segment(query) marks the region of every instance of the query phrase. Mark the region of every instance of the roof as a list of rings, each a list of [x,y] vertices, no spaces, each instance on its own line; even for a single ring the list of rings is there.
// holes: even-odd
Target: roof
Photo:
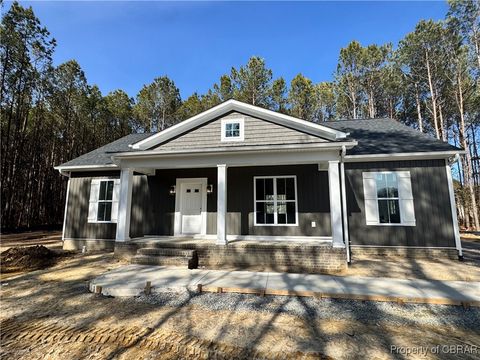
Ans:
[[[410,153],[460,151],[460,149],[407,126],[393,119],[378,119],[337,120],[322,123],[322,128],[335,130],[332,134],[348,134],[348,137],[341,139],[335,139],[335,141],[344,140],[342,141],[357,140],[359,145],[347,150],[347,155],[403,154]],[[143,152],[143,149],[136,149],[132,146],[166,131],[158,133],[147,133],[131,134],[65,163],[57,167],[89,167],[114,166],[111,158],[115,153],[136,152]],[[303,119],[299,125],[303,126]],[[176,125],[168,129],[174,128]]]
[[[102,165],[112,165],[111,156],[116,153],[122,152],[135,151],[128,145],[142,140],[152,135],[152,133],[139,133],[128,135],[108,144],[67,162],[61,165],[61,167],[72,166]]]
[[[412,128],[393,119],[384,118],[382,119],[368,119],[346,120],[339,120],[326,122],[323,124],[334,129],[350,133],[349,137],[358,141],[358,145],[347,151],[347,155],[383,154],[402,153],[426,152],[447,151],[459,151],[460,149]]]

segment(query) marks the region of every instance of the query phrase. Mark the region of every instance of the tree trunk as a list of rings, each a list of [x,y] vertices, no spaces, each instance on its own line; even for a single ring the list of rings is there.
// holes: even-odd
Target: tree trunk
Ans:
[[[432,107],[432,111],[434,123],[436,138],[440,140],[440,134],[438,125],[437,110],[437,102],[435,89],[434,89],[432,76],[429,59],[428,55],[428,51],[425,51],[425,56],[427,72],[429,86],[431,97]]]
[[[473,181],[473,170],[471,157],[470,152],[470,148],[468,142],[465,125],[464,110],[463,89],[461,79],[458,75],[457,78],[458,100],[458,107],[460,119],[459,137],[461,144],[466,152],[465,156],[464,177],[466,184],[468,188],[470,198],[471,212],[473,219],[475,229],[480,229],[477,204],[474,190]]]
[[[415,82],[415,91],[416,101],[417,119],[420,133],[421,132],[423,132],[423,122],[421,110],[421,105],[419,91],[418,87],[418,83]]]
[[[442,107],[440,103],[439,106],[439,115],[440,131],[442,140],[445,142],[447,141],[447,127],[445,126],[443,114]]]

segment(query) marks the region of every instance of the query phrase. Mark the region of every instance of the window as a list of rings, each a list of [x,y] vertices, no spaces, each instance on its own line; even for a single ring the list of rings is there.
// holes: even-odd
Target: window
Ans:
[[[378,173],[375,175],[376,179],[376,185],[379,214],[379,223],[400,223],[400,212],[399,205],[398,186],[397,175],[394,173]]]
[[[221,142],[236,141],[244,141],[244,118],[236,118],[234,119],[223,119],[221,123]]]
[[[118,206],[118,196],[120,184],[120,179],[97,179],[95,178],[91,180],[89,205],[88,222],[91,223],[101,223],[116,222],[117,220]]]
[[[225,127],[225,136],[226,138],[230,138],[239,137],[240,135],[240,123],[236,122],[232,123],[227,123]]]
[[[410,171],[397,171],[395,172],[367,172],[363,173],[363,178],[365,205],[365,213],[367,225],[394,225],[415,226],[415,221],[413,201],[411,186]]]
[[[111,221],[111,216],[113,196],[114,180],[107,181],[100,181],[100,188],[98,206],[97,217],[97,221]]]
[[[254,183],[255,205],[255,215],[254,224],[257,226],[286,225],[297,225],[296,176],[280,176],[278,177],[254,177]]]

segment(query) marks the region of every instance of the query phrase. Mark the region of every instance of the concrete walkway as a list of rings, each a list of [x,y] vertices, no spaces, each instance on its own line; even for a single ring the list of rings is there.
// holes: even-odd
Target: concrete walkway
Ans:
[[[366,300],[445,304],[480,306],[480,282],[447,281],[362,277],[346,277],[312,274],[299,274],[268,272],[231,271],[199,269],[191,270],[183,268],[154,266],[128,265],[103,274],[90,282],[89,287],[91,292],[100,291],[103,295],[118,296],[136,296],[145,291],[146,281],[151,282],[151,293],[166,291],[195,291],[253,293],[261,295],[286,295],[309,296]]]

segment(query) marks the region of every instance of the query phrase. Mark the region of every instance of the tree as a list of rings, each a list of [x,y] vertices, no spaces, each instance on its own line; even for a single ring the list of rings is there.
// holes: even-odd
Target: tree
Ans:
[[[180,108],[177,113],[178,118],[182,121],[198,114],[207,109],[206,106],[207,105],[203,98],[195,92],[195,93],[185,100],[182,104]]]
[[[313,84],[311,80],[305,77],[301,74],[298,74],[291,82],[288,98],[290,105],[290,111],[291,115],[303,119],[312,121],[314,118],[316,106],[315,101],[315,89]]]
[[[466,151],[462,161],[464,182],[468,190],[469,194],[470,209],[475,228],[480,228],[477,202],[474,189],[475,183],[473,174],[474,168],[472,160],[472,149],[471,142],[468,135],[467,126],[470,118],[478,116],[478,112],[474,106],[476,86],[475,81],[471,75],[470,66],[468,56],[468,47],[462,44],[462,39],[459,29],[449,27],[449,36],[445,40],[444,46],[447,50],[445,54],[448,60],[448,70],[445,72],[451,86],[448,88],[449,92],[445,97],[455,100],[456,117],[456,128],[460,144]],[[474,124],[469,125],[473,128]]]
[[[446,37],[446,31],[442,22],[426,21],[422,20],[417,25],[414,31],[406,36],[399,44],[399,57],[404,66],[404,70],[415,82],[417,87],[422,87],[421,83],[426,83],[430,104],[428,108],[432,116],[432,124],[435,134],[438,139],[446,139],[446,130],[443,123],[439,120],[439,107],[440,103],[439,94],[441,93],[445,78],[444,73],[446,66],[444,50],[441,45],[443,44]]]
[[[387,74],[386,68],[392,48],[391,44],[380,46],[373,44],[359,50],[357,49],[360,53],[360,62],[359,66],[360,78],[363,91],[367,100],[367,113],[369,118],[375,118],[381,109],[385,94],[383,87],[387,84],[383,80]]]
[[[359,117],[359,105],[361,101],[361,66],[363,49],[358,41],[352,41],[347,47],[341,49],[335,77],[338,95],[343,98],[342,104],[346,107],[341,109],[341,113],[346,115],[355,119]]]
[[[233,86],[231,78],[227,75],[222,75],[220,79],[219,84],[214,84],[214,92],[215,92],[221,102],[231,99],[234,95],[233,90]]]
[[[176,113],[181,105],[181,101],[179,89],[175,85],[173,81],[166,76],[155,78],[151,84],[143,86],[137,96],[137,102],[134,109],[136,115],[146,132],[153,131],[163,130],[177,122]]]
[[[264,59],[253,55],[245,66],[241,66],[239,70],[232,68],[231,71],[231,78],[234,83],[234,98],[253,105],[265,107],[269,108],[269,99],[272,76],[272,71],[266,67]]]
[[[288,104],[287,95],[287,89],[286,82],[283,77],[281,77],[275,80],[274,80],[272,84],[270,97],[271,99],[270,103],[271,105],[271,109],[278,112],[283,113],[287,113],[287,102]]]
[[[127,93],[120,89],[108,93],[105,97],[106,106],[108,111],[108,121],[115,130],[115,138],[117,138],[130,134],[134,128],[136,131],[140,126],[133,115],[133,106],[134,102],[132,98],[129,97]]]
[[[476,59],[477,72],[480,72],[480,2],[477,0],[447,0],[450,7],[447,16],[447,20],[453,28],[457,29],[458,33],[461,35],[468,46],[471,56]]]
[[[334,84],[330,82],[323,82],[318,84],[314,85],[314,90],[316,102],[316,112],[315,117],[316,121],[322,122],[334,119],[335,113],[335,107],[336,101],[335,97]]]
[[[64,154],[62,161],[66,161],[82,154],[85,149],[80,145],[83,139],[82,134],[82,129],[86,124],[81,122],[82,115],[82,105],[85,105],[88,90],[87,81],[84,72],[76,61],[72,60],[58,66],[53,72],[52,77],[52,92],[49,97],[49,101],[52,111],[52,115],[57,125]]]
[[[33,203],[32,197],[43,183],[45,176],[45,168],[39,168],[40,164],[34,162],[31,155],[33,149],[39,149],[44,140],[40,136],[44,124],[35,122],[44,114],[44,108],[41,103],[47,94],[46,80],[51,67],[51,59],[55,46],[55,42],[46,28],[42,26],[31,8],[24,8],[15,1],[3,16],[0,27],[0,108],[1,144],[1,199],[2,227],[6,224],[13,227],[18,226],[27,219],[28,224],[34,222],[39,217],[40,205],[36,209],[36,213],[27,213]],[[35,184],[32,174],[36,171]],[[42,208],[51,204],[47,203]]]

